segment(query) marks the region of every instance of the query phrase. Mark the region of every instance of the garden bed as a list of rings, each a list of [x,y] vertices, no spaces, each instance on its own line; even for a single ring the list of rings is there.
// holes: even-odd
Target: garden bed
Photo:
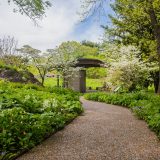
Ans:
[[[79,94],[70,90],[61,89],[55,88],[45,88],[38,86],[30,84],[26,85],[6,82],[0,81],[0,127],[1,125],[0,132],[0,159],[7,160],[12,159],[23,152],[29,149],[42,142],[42,141],[53,133],[62,128],[76,117],[84,111],[79,100]]]

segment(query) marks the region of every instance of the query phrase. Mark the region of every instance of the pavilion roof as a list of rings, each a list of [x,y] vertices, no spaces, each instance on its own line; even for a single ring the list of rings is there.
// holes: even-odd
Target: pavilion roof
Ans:
[[[76,67],[81,67],[85,68],[94,67],[104,67],[105,63],[102,61],[97,59],[85,58],[80,58],[76,61],[78,61],[76,65]]]

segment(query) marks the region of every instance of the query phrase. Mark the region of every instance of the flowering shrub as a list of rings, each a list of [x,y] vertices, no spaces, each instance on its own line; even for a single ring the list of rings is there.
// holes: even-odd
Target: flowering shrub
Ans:
[[[112,83],[113,86],[121,86],[126,90],[132,91],[133,90],[137,88],[135,87],[141,87],[141,89],[144,85],[144,83],[148,78],[149,80],[149,69],[145,63],[140,60],[141,59],[136,56],[140,54],[136,47],[132,46],[116,46],[112,45],[107,47],[111,47],[105,51],[107,61],[109,65],[107,80],[107,81]]]
[[[80,114],[83,110],[79,101],[79,94],[70,90],[60,89],[57,88],[53,89],[49,88],[49,89],[32,85],[26,85],[2,82],[0,82],[0,127],[0,159],[8,160],[21,152],[34,146],[42,141],[46,137],[57,130],[64,127],[65,124],[73,119]]]

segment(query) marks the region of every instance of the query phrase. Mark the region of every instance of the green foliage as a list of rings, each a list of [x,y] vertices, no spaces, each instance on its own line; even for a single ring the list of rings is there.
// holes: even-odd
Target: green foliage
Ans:
[[[110,83],[111,87],[112,88],[116,88],[114,87],[119,86],[123,87],[124,90],[127,90],[132,91],[137,89],[138,88],[144,88],[144,86],[147,88],[150,85],[149,84],[153,82],[153,80],[151,77],[151,72],[154,67],[150,64],[142,61],[138,56],[140,53],[140,52],[137,48],[137,47],[129,45],[128,46],[111,44],[107,43],[109,44],[104,45],[103,48],[102,54],[106,55],[107,65],[108,65],[107,69],[108,69],[106,81]],[[148,86],[146,86],[145,85],[146,82],[148,82],[148,85]]]
[[[110,15],[110,20],[111,18],[112,25],[106,27],[106,36],[109,41],[113,43],[119,44],[123,43],[125,45],[133,45],[138,47],[141,52],[137,55],[141,60],[145,62],[149,62],[149,67],[153,65],[152,63],[154,63],[155,68],[159,68],[160,58],[159,59],[160,51],[160,14],[159,9],[160,11],[160,5],[159,0],[134,0],[136,1],[130,0],[116,0],[112,3],[111,7],[115,13],[116,14]],[[157,73],[156,69],[151,74],[152,78],[154,78],[155,91],[159,94],[160,92],[160,87],[159,83],[160,79],[158,79]]]
[[[131,108],[134,113],[141,119],[145,120],[148,124],[150,128],[154,131],[155,131],[159,138],[160,138],[160,97],[152,94],[143,92],[127,93],[120,94],[112,93],[104,93],[100,92],[102,93],[90,93],[85,95],[85,98],[89,100],[91,100],[108,103],[109,104],[119,105]]]
[[[9,65],[5,65],[0,63],[0,79],[5,79],[6,81],[15,82],[28,83],[32,83],[40,85],[42,84],[35,78],[33,74],[26,69],[25,70],[20,68],[18,68],[14,66]]]
[[[90,87],[94,90],[98,87],[102,87],[105,81],[104,79],[93,79],[87,78],[86,80],[86,84],[87,88]]]
[[[85,40],[81,42],[82,45],[87,46],[94,48],[96,47],[99,48],[101,46],[99,44],[91,41],[89,41]]]
[[[87,70],[87,77],[93,79],[97,79],[106,77],[106,68],[90,68],[88,69]]]
[[[79,94],[70,90],[55,88],[45,88],[31,84],[25,85],[16,83],[12,83],[0,81],[0,126],[1,126],[0,131],[0,159],[2,158],[7,160],[11,159],[8,157],[14,156],[27,149],[29,149],[39,143],[45,138],[59,129],[63,128],[65,125],[67,123],[83,112],[81,104],[79,101]]]
[[[45,14],[45,9],[51,6],[51,3],[49,1],[43,0],[36,0],[32,1],[28,0],[23,1],[19,0],[8,0],[9,5],[12,2],[18,7],[14,9],[14,12],[18,12],[17,11],[21,13],[21,14],[25,14],[26,15],[30,18],[34,20],[39,19]]]
[[[13,70],[17,70],[17,68],[10,65],[5,65],[4,63],[0,62],[0,69]]]
[[[49,78],[51,77],[46,77],[45,81],[44,86],[48,86],[46,87],[51,86],[52,87],[57,86],[57,78],[53,77]],[[62,79],[60,79],[60,86],[62,86]]]
[[[147,58],[147,60],[151,56],[155,56],[156,52],[155,29],[152,23],[150,9],[153,9],[156,15],[155,14],[158,24],[159,22],[159,13],[158,11],[160,6],[157,0],[150,1],[144,0],[139,1],[125,0],[115,0],[115,1],[111,6],[114,11],[117,14],[111,15],[110,16],[111,20],[113,24],[111,27],[107,28],[107,34],[109,34],[111,39],[115,41],[121,42],[126,45],[130,44],[133,45],[137,45],[141,51],[141,55],[139,55],[143,58]]]
[[[86,78],[86,84],[87,88],[90,87],[93,89],[96,89],[96,87],[102,87],[105,81],[105,79],[100,78],[98,79]],[[46,78],[44,85],[47,87],[54,87],[54,89],[56,85],[57,87],[57,79],[55,78]],[[62,79],[60,79],[60,86],[62,86]]]
[[[158,63],[160,63],[160,57],[159,59],[160,51],[160,14],[159,12],[160,8],[160,4],[158,0],[139,0],[141,1],[135,0],[137,1],[129,0],[115,0],[113,4],[111,6],[115,13],[114,15],[110,15],[111,20],[113,25],[111,25],[108,27],[106,27],[107,38],[109,35],[109,40],[113,42],[122,43],[125,45],[133,45],[137,46],[140,50],[141,52],[136,56],[141,58],[144,62],[149,62],[149,67],[150,65],[152,66],[151,62],[155,63],[154,67],[158,68],[159,67]],[[160,79],[157,78],[157,76],[153,76],[156,74],[156,70],[151,74],[154,79],[155,90],[159,95],[160,91],[160,87],[159,83]]]
[[[26,58],[24,59],[28,59],[28,65],[33,67],[31,68],[33,69],[34,67],[37,71],[41,79],[41,82],[43,86],[44,84],[45,78],[48,72],[49,72],[54,69],[52,62],[52,55],[49,53],[43,53],[39,50],[35,49],[28,45],[25,45],[21,48],[17,50]]]

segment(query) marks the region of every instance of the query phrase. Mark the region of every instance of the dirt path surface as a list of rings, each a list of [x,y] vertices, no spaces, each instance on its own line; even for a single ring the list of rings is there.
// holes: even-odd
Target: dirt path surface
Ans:
[[[132,115],[131,111],[125,108],[106,104],[88,101],[82,98],[81,100],[83,103],[85,109],[85,113],[81,116],[76,119],[62,130],[58,132],[45,141],[41,144],[19,158],[17,160],[160,160],[160,143],[157,138],[155,134],[148,129],[145,122],[138,119]]]

